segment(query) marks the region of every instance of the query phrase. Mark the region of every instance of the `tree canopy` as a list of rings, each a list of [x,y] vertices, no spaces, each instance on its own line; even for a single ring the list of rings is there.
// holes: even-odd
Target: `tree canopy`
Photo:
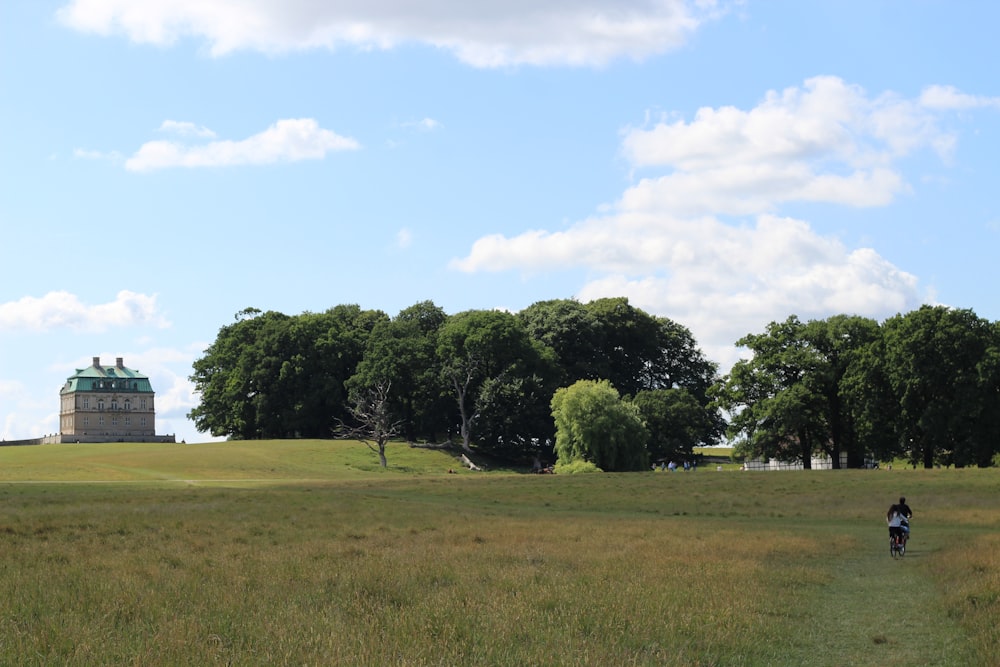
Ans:
[[[845,314],[803,322],[794,314],[736,342],[748,352],[721,378],[687,328],[669,319],[648,314],[620,297],[583,303],[565,298],[538,302],[515,314],[496,310],[469,310],[450,315],[431,301],[419,302],[393,316],[351,304],[297,315],[248,308],[236,314],[194,364],[191,377],[200,401],[190,414],[199,430],[233,438],[331,437],[340,424],[371,425],[376,414],[379,434],[398,433],[408,440],[451,441],[513,455],[552,454],[563,442],[578,443],[560,451],[611,469],[634,466],[641,457],[631,452],[621,460],[595,446],[581,449],[574,432],[588,434],[599,426],[559,424],[554,401],[560,389],[559,410],[572,415],[576,400],[593,405],[631,423],[636,415],[643,430],[628,430],[630,439],[640,438],[644,457],[688,459],[696,446],[714,444],[726,434],[741,456],[802,462],[807,467],[813,456],[829,456],[835,468],[903,457],[919,465],[991,465],[1000,445],[1000,326],[964,310],[931,305],[879,322]]]
[[[763,334],[749,334],[737,343],[753,352],[750,358],[739,361],[712,391],[718,406],[730,413],[728,435],[736,441],[738,451],[745,456],[800,461],[807,467],[813,454],[830,455],[834,467],[839,467],[843,453],[850,467],[863,465],[865,459],[888,460],[904,455],[914,464],[990,465],[1000,446],[997,412],[1000,347],[997,336],[998,326],[976,317],[972,311],[928,306],[893,317],[881,325],[870,319],[843,315],[802,323],[793,315],[783,322],[772,322]]]
[[[645,469],[649,463],[646,444],[648,436],[637,406],[630,402],[621,400],[619,393],[607,380],[579,380],[570,386],[558,389],[551,400],[552,414],[556,428],[556,442],[557,464],[562,465],[581,460],[593,463],[603,471],[624,471]]]

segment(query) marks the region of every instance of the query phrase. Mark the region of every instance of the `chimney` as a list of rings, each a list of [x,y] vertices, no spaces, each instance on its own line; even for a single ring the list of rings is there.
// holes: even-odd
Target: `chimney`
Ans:
[[[96,356],[94,357],[93,358],[93,366],[99,368],[100,368],[100,357]]]
[[[119,370],[124,368],[123,363],[123,358],[121,357],[117,357],[116,360],[116,366]]]

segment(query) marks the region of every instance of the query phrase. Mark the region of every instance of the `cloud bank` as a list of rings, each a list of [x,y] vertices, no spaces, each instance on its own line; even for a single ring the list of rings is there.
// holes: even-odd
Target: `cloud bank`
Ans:
[[[169,326],[169,322],[158,310],[155,295],[147,295],[121,290],[114,301],[102,304],[85,304],[75,295],[66,291],[51,292],[41,297],[26,296],[16,301],[0,303],[0,331],[47,331],[55,329],[67,329],[76,331],[101,332],[114,328],[149,326],[161,328]]]
[[[992,99],[969,96],[950,88],[930,87],[918,99],[907,99],[890,92],[874,96],[836,77],[823,75],[782,91],[771,91],[752,109],[725,107],[700,109],[691,120],[666,117],[645,127],[624,129],[621,151],[635,172],[643,175],[605,212],[557,231],[533,230],[509,237],[497,234],[477,239],[466,256],[453,261],[452,268],[467,272],[520,270],[524,273],[582,268],[591,277],[576,296],[584,301],[605,296],[628,295],[634,304],[685,323],[718,358],[733,358],[731,344],[743,335],[794,313],[804,317],[822,317],[841,312],[883,317],[918,306],[923,300],[916,277],[894,266],[871,248],[849,248],[836,238],[817,234],[808,222],[781,215],[782,205],[801,202],[859,207],[886,206],[912,190],[899,167],[904,158],[923,150],[947,160],[957,138],[941,127],[941,111],[993,105]]]
[[[311,0],[257,0],[252,2],[227,0],[72,0],[56,13],[60,21],[73,29],[105,35],[120,34],[137,43],[168,45],[190,35],[208,41],[212,55],[219,56],[243,49],[272,53],[317,48],[333,49],[344,46],[365,49],[387,49],[401,44],[418,43],[449,51],[462,61],[476,67],[535,65],[599,66],[620,58],[639,60],[681,47],[700,26],[726,12],[726,0],[509,0],[505,2],[474,2],[455,0],[417,3],[400,0],[344,0],[336,2],[315,2]]]

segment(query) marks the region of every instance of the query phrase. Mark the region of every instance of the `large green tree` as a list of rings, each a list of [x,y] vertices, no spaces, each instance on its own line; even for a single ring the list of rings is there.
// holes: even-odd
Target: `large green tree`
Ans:
[[[577,301],[569,299],[558,299],[537,302],[517,313],[517,318],[523,323],[528,335],[553,350],[560,386],[567,386],[578,379],[600,379],[598,363],[601,355],[601,335],[597,320],[587,307]]]
[[[682,460],[694,458],[693,447],[714,444],[718,436],[718,425],[712,413],[706,410],[690,391],[683,388],[642,390],[631,401],[637,407],[648,432],[647,449],[652,460]]]
[[[543,389],[547,384],[546,349],[530,339],[520,321],[510,313],[492,310],[470,310],[450,316],[438,331],[436,351],[441,374],[451,389],[458,413],[458,428],[463,449],[470,452],[474,426],[485,419],[495,426],[487,432],[493,439],[485,444],[495,446],[505,444],[496,438],[505,434],[525,437],[525,429],[519,426],[536,420],[531,417],[544,410],[544,397],[552,394]],[[497,420],[506,420],[509,424],[497,426]]]
[[[660,327],[655,318],[641,310],[630,305],[626,297],[596,299],[586,304],[586,308],[596,322],[598,337],[598,353],[594,361],[594,369],[592,377],[609,380],[614,387],[624,395],[634,395],[642,389],[659,388],[650,381],[657,372],[650,369],[662,360],[663,352],[660,347]]]
[[[572,385],[557,390],[551,400],[552,416],[556,426],[555,443],[558,464],[562,465],[579,460],[590,462],[605,471],[643,470],[648,464],[646,445],[648,435],[637,406],[629,401],[622,400],[619,393],[608,381],[580,380]]]
[[[236,314],[234,323],[222,327],[215,340],[194,363],[191,379],[200,398],[200,402],[188,415],[200,431],[208,431],[214,436],[228,436],[240,439],[263,438],[263,428],[259,421],[260,405],[265,399],[260,395],[269,390],[258,369],[259,349],[258,341],[264,329],[279,326],[288,318],[284,314],[271,311],[264,313],[257,309],[247,308]]]
[[[795,316],[769,324],[764,333],[745,336],[737,343],[752,351],[752,357],[738,362],[715,390],[720,405],[732,415],[729,428],[730,437],[738,438],[740,452],[747,456],[801,461],[808,468],[813,454],[821,453],[830,457],[835,468],[841,466],[841,454],[846,454],[848,467],[861,467],[869,455],[887,452],[887,389],[881,366],[882,337],[877,321],[857,316],[837,315],[824,320],[814,320],[803,323]]]
[[[898,408],[895,433],[911,462],[929,468],[938,463],[989,466],[1000,442],[995,414],[997,409],[997,327],[969,310],[935,306],[924,306],[917,310],[891,318],[884,323],[886,371]]]
[[[882,334],[878,323],[874,319],[840,314],[823,320],[811,320],[804,325],[801,334],[806,346],[813,354],[814,362],[809,367],[812,377],[808,379],[809,385],[822,397],[824,418],[829,430],[827,436],[819,443],[820,449],[832,459],[834,467],[839,467],[842,453],[846,454],[847,467],[863,467],[868,456],[882,450],[885,445],[886,424],[883,399],[887,389],[882,375],[879,355],[882,348]]]
[[[606,298],[584,304],[568,299],[536,302],[518,314],[531,336],[553,349],[560,374],[561,387],[579,380],[607,380],[624,395],[635,396],[641,392],[682,390],[698,404],[701,414],[693,414],[690,402],[647,401],[643,405],[647,411],[657,408],[680,410],[679,414],[643,414],[649,420],[697,428],[704,443],[717,442],[726,427],[721,415],[708,398],[708,391],[717,379],[717,365],[705,358],[689,329],[667,318],[652,316],[633,306],[624,298]]]
[[[805,468],[811,467],[811,456],[829,436],[829,424],[826,419],[822,396],[816,385],[817,370],[820,360],[805,341],[802,323],[793,315],[785,321],[770,323],[764,334],[745,336],[736,343],[752,351],[751,358],[738,361],[717,387],[715,395],[719,405],[731,415],[728,435],[737,440],[737,453],[744,456],[802,462]]]
[[[336,306],[324,312],[289,316],[272,311],[265,313],[249,308],[237,314],[237,322],[221,328],[215,341],[195,363],[191,379],[202,400],[189,414],[200,430],[239,439],[301,437],[328,437],[336,424],[348,417],[349,407],[343,382],[354,373],[373,327],[387,316],[378,311],[363,311],[356,305]]]
[[[390,387],[385,406],[401,421],[401,430],[406,439],[413,442],[420,438],[432,440],[447,430],[449,409],[453,403],[446,398],[449,388],[441,379],[436,354],[437,331],[447,318],[443,310],[428,300],[402,310],[394,319],[378,322],[371,332],[363,358],[348,383],[348,388],[357,391],[365,391],[378,386]]]

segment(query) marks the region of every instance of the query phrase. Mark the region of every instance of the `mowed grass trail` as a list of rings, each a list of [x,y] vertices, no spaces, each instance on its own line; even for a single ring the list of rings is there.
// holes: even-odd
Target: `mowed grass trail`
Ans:
[[[445,452],[390,447],[388,471],[379,470],[375,456],[358,443],[305,441],[288,443],[223,443],[208,445],[0,448],[0,664],[37,665],[715,665],[992,665],[1000,643],[1000,565],[994,555],[1000,516],[1000,477],[996,471],[653,472],[575,476],[447,473],[456,464]],[[889,559],[883,515],[888,503],[905,493],[916,513],[913,547],[901,563]]]
[[[967,633],[950,613],[939,583],[935,581],[927,564],[942,557],[942,544],[949,538],[931,531],[914,540],[905,558],[900,561],[891,560],[882,538],[884,530],[867,531],[864,542],[853,542],[852,548],[832,550],[825,572],[826,580],[821,588],[809,596],[798,626],[799,638],[792,642],[783,657],[786,664],[827,666],[831,665],[948,666],[977,664],[976,650]],[[846,531],[838,539],[849,539]]]

